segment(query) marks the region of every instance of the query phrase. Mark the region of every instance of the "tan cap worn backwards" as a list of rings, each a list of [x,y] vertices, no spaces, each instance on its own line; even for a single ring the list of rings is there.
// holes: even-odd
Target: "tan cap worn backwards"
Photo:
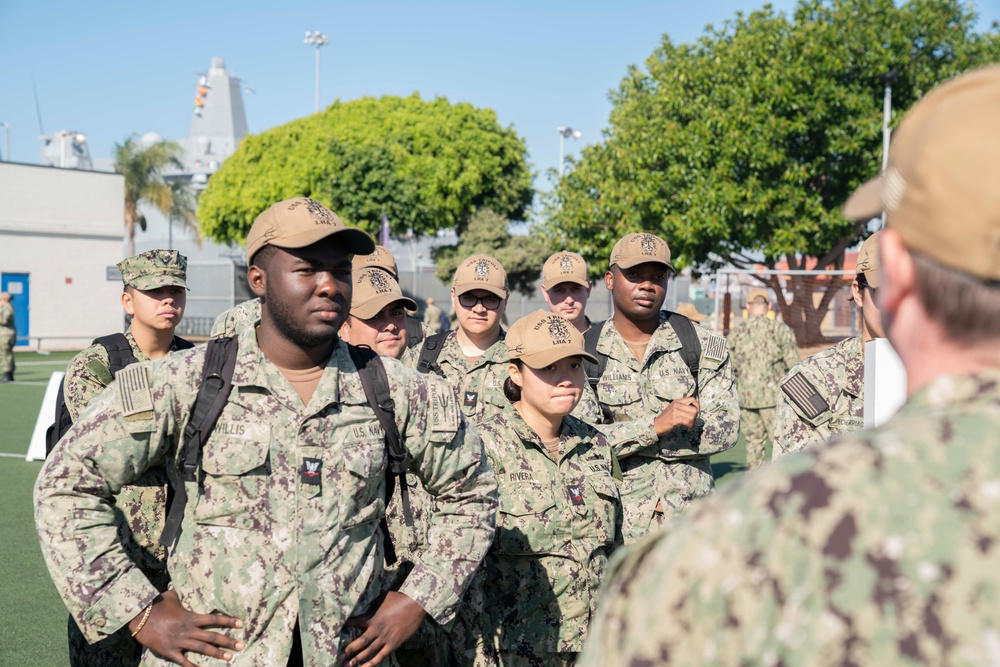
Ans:
[[[176,251],[159,249],[148,251],[125,259],[118,263],[117,267],[121,273],[124,285],[141,290],[153,290],[167,286],[177,286],[187,289],[186,276],[187,258]]]
[[[539,310],[520,319],[512,325],[506,335],[505,340],[511,360],[518,359],[531,368],[540,369],[566,357],[578,356],[597,364],[597,359],[585,351],[584,337],[569,320],[558,314]]]
[[[480,289],[488,291],[502,298],[508,297],[508,288],[506,272],[497,260],[485,254],[477,254],[469,257],[462,261],[456,271],[452,286],[456,296],[472,290]]]
[[[371,254],[356,255],[353,260],[353,271],[357,272],[363,269],[372,267],[382,269],[388,272],[394,278],[398,280],[398,274],[396,262],[394,256],[389,249],[384,246],[376,245],[374,250]]]
[[[582,256],[574,252],[563,251],[552,255],[544,262],[542,270],[542,285],[545,289],[549,289],[561,283],[570,282],[586,287],[590,286],[586,263]]]
[[[1000,66],[991,66],[959,76],[932,90],[906,114],[893,136],[886,171],[857,190],[846,203],[843,214],[852,219],[866,219],[887,211],[886,225],[897,231],[908,248],[950,267],[985,280],[1000,280],[1000,116]]]
[[[654,262],[664,264],[672,271],[671,256],[667,243],[656,235],[648,233],[633,233],[625,236],[616,243],[610,256],[610,265],[617,265],[621,268],[629,268],[643,263]]]
[[[356,255],[373,253],[375,246],[373,239],[363,230],[347,227],[337,215],[315,200],[300,197],[282,201],[274,204],[258,216],[252,226],[246,240],[246,258],[251,263],[255,254],[267,244],[282,248],[303,248],[334,234],[340,234],[348,252]]]
[[[879,231],[871,235],[862,245],[858,253],[856,265],[856,274],[863,274],[868,285],[877,289],[880,285],[880,266],[878,248],[878,238],[881,232]]]
[[[404,296],[398,283],[390,274],[379,268],[370,267],[351,273],[354,284],[350,314],[363,320],[367,320],[373,318],[385,307],[396,302],[401,302],[404,307],[410,310],[416,310],[417,306],[413,300]]]
[[[685,302],[678,305],[676,312],[695,322],[701,322],[707,319],[707,315],[700,313],[695,305],[689,302]]]
[[[770,303],[770,298],[769,293],[767,290],[760,288],[755,288],[750,291],[748,296],[747,303],[751,303],[756,302],[768,304]]]

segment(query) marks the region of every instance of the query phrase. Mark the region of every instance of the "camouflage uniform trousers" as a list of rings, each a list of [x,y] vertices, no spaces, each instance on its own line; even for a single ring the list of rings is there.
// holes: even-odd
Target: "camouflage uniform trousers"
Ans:
[[[572,652],[549,653],[539,655],[530,650],[522,651],[512,650],[514,651],[501,651],[499,657],[500,667],[573,667],[576,663],[578,653]]]
[[[0,331],[0,374],[12,374],[15,370],[15,360],[13,350],[16,338],[14,335],[9,335],[4,331]]]
[[[741,407],[741,431],[744,437],[746,445],[746,463],[748,471],[758,468],[766,462],[766,446],[771,440],[775,414],[775,406],[762,408],[751,408]]]

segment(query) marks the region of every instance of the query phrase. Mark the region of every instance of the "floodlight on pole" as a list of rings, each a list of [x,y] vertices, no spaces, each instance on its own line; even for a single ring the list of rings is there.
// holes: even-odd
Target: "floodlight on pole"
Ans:
[[[315,75],[315,111],[319,113],[320,107],[320,48],[330,43],[328,36],[318,31],[307,31],[305,34],[304,44],[316,47]]]
[[[562,177],[564,173],[564,142],[566,138],[578,139],[582,136],[582,132],[573,130],[571,127],[565,127],[561,126],[557,128],[560,136],[559,168],[558,172],[560,177]]]

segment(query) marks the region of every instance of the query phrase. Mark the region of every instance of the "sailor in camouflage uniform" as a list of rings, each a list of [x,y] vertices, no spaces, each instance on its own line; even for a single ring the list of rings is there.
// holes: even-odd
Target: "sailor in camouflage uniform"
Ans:
[[[794,332],[784,323],[769,318],[770,303],[767,291],[762,289],[751,290],[747,303],[748,318],[734,328],[727,340],[737,382],[740,407],[742,433],[746,444],[747,469],[756,469],[765,462],[767,443],[771,440],[779,380],[800,361]]]
[[[887,334],[907,371],[908,403],[884,425],[785,457],[695,508],[669,531],[643,544],[624,559],[606,592],[580,664],[586,667],[682,665],[985,665],[998,663],[1000,611],[994,592],[1000,588],[1000,330],[1000,188],[1000,125],[1000,69],[994,66],[962,76],[932,91],[905,116],[895,133],[884,175],[860,189],[847,203],[846,215],[866,220],[886,210],[886,226],[880,237],[882,281],[878,294]]]
[[[177,337],[173,333],[183,317],[187,295],[186,271],[187,259],[175,250],[150,250],[121,261],[117,265],[125,285],[120,300],[132,320],[124,335],[134,358],[139,362],[162,358],[170,352],[191,347],[190,343]],[[168,482],[165,467],[158,465],[149,469],[133,482],[122,487],[113,500],[118,537],[130,558],[160,591],[166,590],[169,579],[166,569],[166,551],[158,542],[166,516]],[[102,344],[94,344],[74,356],[69,363],[63,383],[63,396],[69,414],[75,422],[113,380],[109,353]],[[71,616],[68,621],[68,633],[70,664],[81,667],[91,665],[95,667],[138,665],[143,647],[124,629],[95,644],[89,644]]]
[[[611,551],[621,543],[621,506],[610,447],[604,437],[593,427],[569,415],[581,395],[586,382],[582,359],[596,360],[584,351],[583,335],[562,315],[539,311],[517,321],[506,335],[511,358],[505,392],[512,402],[479,426],[488,458],[498,477],[499,507],[496,538],[477,576],[482,582],[489,633],[498,643],[500,664],[504,667],[572,666],[583,642]]]
[[[0,291],[0,382],[10,382],[14,380],[13,374],[15,369],[14,348],[16,340],[15,313],[11,303],[12,297],[10,293]]]
[[[462,261],[455,273],[451,290],[453,310],[458,314],[458,328],[447,333],[435,363],[428,369],[419,368],[420,349],[407,352],[403,363],[419,370],[439,374],[454,388],[462,410],[466,417],[476,423],[502,410],[508,402],[502,391],[508,359],[501,322],[509,296],[506,272],[499,262],[487,255],[473,255]]]
[[[628,234],[614,246],[605,280],[615,302],[615,315],[604,323],[596,350],[608,357],[607,366],[598,383],[593,404],[586,395],[573,414],[602,427],[622,465],[625,544],[634,542],[664,524],[695,499],[711,492],[715,485],[709,456],[733,448],[739,435],[739,407],[726,340],[692,324],[701,348],[697,382],[685,361],[681,341],[661,307],[665,298],[668,279],[673,270],[667,243],[651,233]]]
[[[824,442],[835,436],[859,430],[864,426],[864,344],[874,338],[884,337],[879,310],[873,295],[880,284],[878,256],[878,231],[865,241],[858,254],[856,278],[852,285],[853,300],[861,312],[862,334],[847,339],[800,362],[782,379],[774,426],[773,459]]]
[[[583,257],[576,252],[562,251],[553,254],[543,263],[540,290],[551,311],[567,317],[581,333],[588,331],[592,323],[586,315],[586,306],[592,291],[592,283],[589,277],[587,264]]]
[[[126,368],[71,429],[47,461],[35,489],[36,521],[43,553],[57,587],[88,640],[95,641],[125,626],[148,648],[142,664],[193,663],[183,655],[201,653],[239,665],[336,665],[385,660],[429,615],[437,622],[447,622],[492,540],[497,488],[476,433],[467,429],[448,387],[431,376],[419,376],[391,359],[383,359],[400,434],[413,459],[411,471],[438,500],[426,548],[399,591],[382,596],[380,580],[384,555],[378,524],[384,511],[387,457],[384,434],[368,402],[346,345],[335,337],[351,299],[351,253],[371,252],[374,243],[363,231],[346,228],[333,213],[312,200],[300,198],[277,203],[258,217],[247,239],[248,283],[263,300],[260,325],[240,333],[232,391],[202,452],[196,481],[185,484],[189,500],[169,563],[173,588],[163,594],[130,562],[117,542],[110,500],[115,491],[153,465],[165,463],[175,484],[180,481],[180,441],[200,382],[205,353],[201,347]]]

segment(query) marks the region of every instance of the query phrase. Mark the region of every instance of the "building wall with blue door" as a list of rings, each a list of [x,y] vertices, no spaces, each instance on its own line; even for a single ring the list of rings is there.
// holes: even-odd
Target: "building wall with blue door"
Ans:
[[[123,329],[123,313],[120,300],[122,284],[113,267],[123,258],[124,200],[124,178],[117,174],[0,162],[0,269],[0,280],[4,290],[12,292],[19,346],[42,350],[81,349],[96,337]]]

